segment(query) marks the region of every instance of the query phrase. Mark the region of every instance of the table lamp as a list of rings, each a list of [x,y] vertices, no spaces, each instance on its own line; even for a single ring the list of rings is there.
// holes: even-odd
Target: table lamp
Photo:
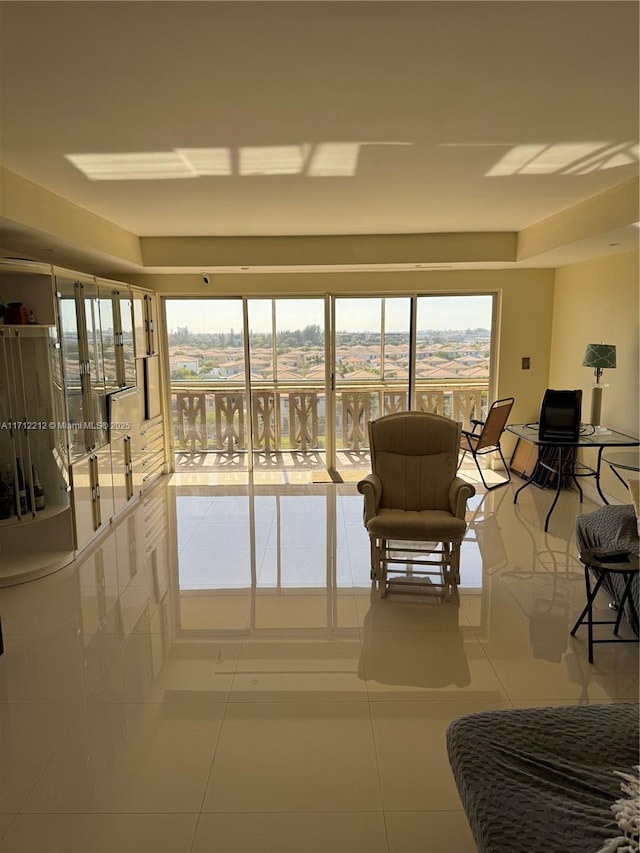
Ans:
[[[604,368],[616,368],[616,345],[601,343],[587,344],[582,366],[594,368],[595,383],[592,387],[591,410],[591,423],[597,433],[607,433],[611,431],[600,425],[601,416],[602,390],[606,385],[600,383]]]

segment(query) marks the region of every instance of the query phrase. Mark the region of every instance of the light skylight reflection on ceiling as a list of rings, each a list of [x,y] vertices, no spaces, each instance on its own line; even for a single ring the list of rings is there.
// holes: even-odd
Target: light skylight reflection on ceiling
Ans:
[[[319,143],[315,148],[308,169],[307,174],[312,177],[335,176],[352,176],[356,172],[360,146],[358,143]]]
[[[195,178],[197,174],[191,166],[175,151],[111,154],[76,154],[66,155],[67,159],[91,180],[149,180]]]
[[[89,154],[69,154],[65,157],[90,180],[143,180],[176,179],[213,176],[223,177],[235,175],[245,176],[304,175],[310,177],[353,177],[356,173],[361,150],[365,146],[411,146],[406,142],[322,142],[315,144],[307,143],[272,146],[243,146],[238,149],[237,167],[233,165],[232,149],[225,147],[203,148],[182,148],[164,152],[145,152]]]
[[[239,148],[239,169],[240,175],[293,175],[302,173],[309,155],[310,145],[306,144],[297,145],[246,147]]]
[[[223,147],[219,148],[204,148],[176,149],[176,152],[192,170],[196,176],[228,176],[232,174],[231,153],[228,148]]]
[[[637,163],[640,158],[640,150],[638,145],[627,142],[615,144],[608,142],[582,143],[530,144],[513,146],[485,175],[490,177],[520,174],[527,175],[557,174],[580,175]]]

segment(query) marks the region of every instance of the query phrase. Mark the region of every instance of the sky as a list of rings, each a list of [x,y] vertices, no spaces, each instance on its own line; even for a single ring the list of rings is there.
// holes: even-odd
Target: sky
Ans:
[[[491,329],[492,296],[488,295],[475,296],[427,296],[418,298],[418,331],[427,330],[463,329],[481,327]],[[228,332],[232,328],[238,332],[242,329],[242,301],[238,299],[167,299],[167,326],[170,332],[180,327],[188,327],[191,332]],[[382,299],[377,297],[347,298],[337,297],[336,302],[336,330],[353,332],[380,331]],[[324,328],[324,299],[275,299],[277,329],[282,330],[295,330],[316,324]],[[385,299],[385,327],[388,332],[407,332],[409,323],[409,297],[398,297]],[[271,332],[271,299],[250,299],[249,304],[249,326],[252,332]]]

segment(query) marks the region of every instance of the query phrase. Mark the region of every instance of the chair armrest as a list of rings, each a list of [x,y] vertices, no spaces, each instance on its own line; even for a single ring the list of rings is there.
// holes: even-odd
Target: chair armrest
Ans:
[[[474,486],[461,478],[457,477],[451,483],[449,494],[449,499],[452,514],[459,518],[465,518],[467,500],[476,494],[476,490]]]
[[[365,525],[377,514],[382,494],[382,483],[379,477],[374,474],[370,474],[357,483],[357,489],[364,497],[364,521]]]

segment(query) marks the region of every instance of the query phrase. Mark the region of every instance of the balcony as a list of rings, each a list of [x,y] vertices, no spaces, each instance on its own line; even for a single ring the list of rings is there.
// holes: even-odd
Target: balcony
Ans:
[[[250,414],[245,404],[246,388],[190,382],[182,384],[173,383],[171,389],[171,412],[174,450],[176,454],[176,470],[193,463],[195,458],[212,470],[242,465],[248,446],[248,417],[251,418],[255,464],[273,467],[280,456],[287,455],[290,466],[325,468],[324,454],[327,444],[326,395],[324,385],[303,383],[275,388],[256,387],[251,393]],[[406,410],[408,397],[406,385],[369,384],[339,385],[335,393],[336,447],[341,467],[357,466],[367,459],[369,421],[384,415]],[[464,428],[470,428],[470,419],[484,417],[488,404],[488,379],[464,383],[419,381],[416,385],[416,409],[445,415],[461,422]]]

